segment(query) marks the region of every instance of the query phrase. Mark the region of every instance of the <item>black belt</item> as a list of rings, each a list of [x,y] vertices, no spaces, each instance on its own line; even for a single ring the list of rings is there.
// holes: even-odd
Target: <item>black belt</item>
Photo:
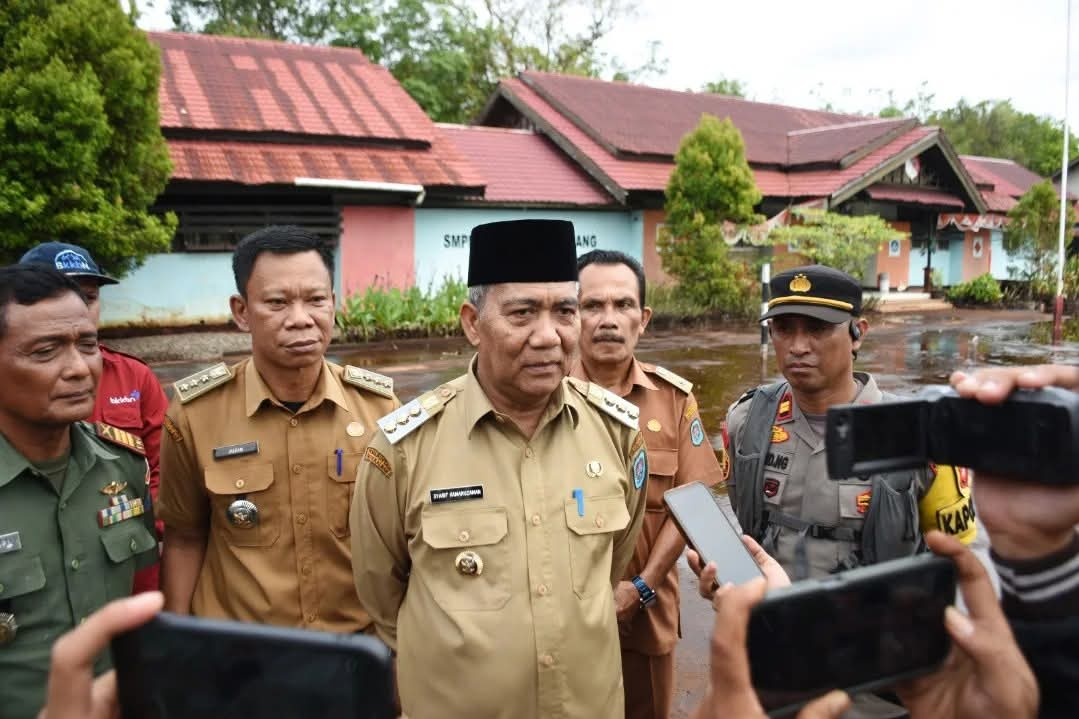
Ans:
[[[845,527],[838,527],[811,523],[796,517],[779,512],[763,511],[762,516],[763,525],[773,524],[799,532],[815,539],[825,539],[835,541],[845,541],[855,543],[860,543],[862,535],[862,530]]]

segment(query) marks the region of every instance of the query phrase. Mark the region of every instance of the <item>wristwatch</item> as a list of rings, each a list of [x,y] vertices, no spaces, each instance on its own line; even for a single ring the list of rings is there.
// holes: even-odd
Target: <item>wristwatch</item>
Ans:
[[[639,600],[642,608],[647,609],[651,607],[657,603],[658,597],[655,591],[639,576],[635,576],[631,579],[639,594]]]

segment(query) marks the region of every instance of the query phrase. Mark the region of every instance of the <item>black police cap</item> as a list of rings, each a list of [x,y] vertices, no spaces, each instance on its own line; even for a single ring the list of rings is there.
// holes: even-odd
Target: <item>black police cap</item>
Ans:
[[[517,282],[561,282],[578,280],[575,234],[572,221],[531,219],[495,222],[476,226],[471,230],[467,286],[474,286]]]
[[[860,315],[862,303],[862,290],[860,284],[847,273],[822,265],[809,265],[795,268],[775,275],[770,282],[770,299],[767,312],[760,319],[764,320],[781,315],[803,315],[838,324]]]

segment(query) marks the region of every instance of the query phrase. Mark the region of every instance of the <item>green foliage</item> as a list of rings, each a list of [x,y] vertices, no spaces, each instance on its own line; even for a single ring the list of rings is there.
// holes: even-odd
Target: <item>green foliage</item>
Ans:
[[[415,285],[405,290],[375,286],[371,286],[346,298],[336,316],[336,322],[344,341],[365,341],[379,337],[446,336],[459,333],[459,308],[467,299],[467,287],[461,280],[447,278],[436,291],[430,286],[425,292]]]
[[[646,305],[652,308],[654,317],[670,317],[682,319],[706,317],[715,311],[706,304],[697,302],[678,291],[678,285],[667,284],[649,283],[646,289]]]
[[[658,42],[650,43],[639,65],[628,67],[602,50],[601,44],[618,23],[637,14],[637,0],[485,0],[480,4],[467,0],[195,0],[170,0],[170,13],[176,27],[182,30],[331,44],[360,48],[374,61],[386,66],[415,100],[435,121],[468,122],[482,109],[498,81],[527,69],[627,80],[663,70],[664,62],[658,55]]]
[[[801,224],[775,227],[769,235],[769,240],[774,245],[787,245],[791,251],[806,257],[809,262],[828,266],[846,272],[855,277],[862,277],[867,260],[879,252],[883,245],[901,234],[878,216],[861,216],[853,217],[816,209],[796,209],[791,211]]]
[[[708,82],[701,88],[701,92],[717,94],[742,98],[747,98],[748,89],[747,84],[738,79],[729,78],[721,76],[718,80]]]
[[[723,223],[756,224],[764,219],[753,211],[762,198],[745,157],[745,148],[741,135],[728,118],[721,121],[713,116],[704,114],[697,128],[683,138],[675,158],[675,165],[666,190],[666,226],[659,238],[658,245],[664,270],[678,280],[678,293],[688,301],[734,315],[748,316],[754,309],[754,277],[746,264],[732,261],[723,234]]]
[[[1066,297],[1073,301],[1079,298],[1079,255],[1074,255],[1066,260],[1064,271],[1064,293]]]
[[[970,281],[952,286],[948,291],[946,296],[949,302],[958,305],[973,305],[992,306],[999,305],[1004,298],[999,284],[990,273],[986,273]]]
[[[1008,214],[1008,222],[1005,226],[1003,240],[1005,249],[1024,262],[1020,269],[1011,268],[1018,278],[1027,281],[1030,299],[1052,297],[1056,292],[1056,272],[1058,257],[1059,240],[1060,196],[1049,180],[1030,187]],[[1075,214],[1069,202],[1067,206],[1066,228],[1072,228],[1075,223]]]
[[[13,262],[28,248],[42,241],[59,240],[84,245],[107,271],[122,273],[149,253],[167,250],[176,225],[174,217],[157,218],[146,211],[166,184],[171,168],[158,122],[157,99],[160,64],[157,50],[134,25],[115,0],[8,0],[0,6],[0,262]]]

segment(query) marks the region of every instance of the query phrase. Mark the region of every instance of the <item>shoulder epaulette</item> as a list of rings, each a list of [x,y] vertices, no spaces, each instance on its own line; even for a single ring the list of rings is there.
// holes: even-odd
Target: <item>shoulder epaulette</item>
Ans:
[[[678,389],[688,395],[693,390],[693,383],[663,367],[656,365],[653,372]]]
[[[638,420],[640,412],[638,407],[597,384],[574,378],[570,378],[571,385],[578,391],[587,398],[589,402],[617,420],[635,430],[639,429]]]
[[[393,378],[368,370],[350,365],[345,365],[342,377],[345,382],[390,399],[395,399],[393,388]]]
[[[142,456],[145,456],[145,447],[141,438],[126,431],[103,422],[96,422],[94,425],[96,436],[101,439],[123,447]]]
[[[225,363],[218,363],[206,369],[184,378],[174,383],[174,387],[181,403],[186,403],[197,397],[202,395],[213,389],[226,383],[233,378],[233,373]]]
[[[391,444],[395,444],[431,418],[441,412],[444,407],[456,394],[456,390],[450,385],[444,385],[439,388],[426,393],[379,419],[377,423]]]

